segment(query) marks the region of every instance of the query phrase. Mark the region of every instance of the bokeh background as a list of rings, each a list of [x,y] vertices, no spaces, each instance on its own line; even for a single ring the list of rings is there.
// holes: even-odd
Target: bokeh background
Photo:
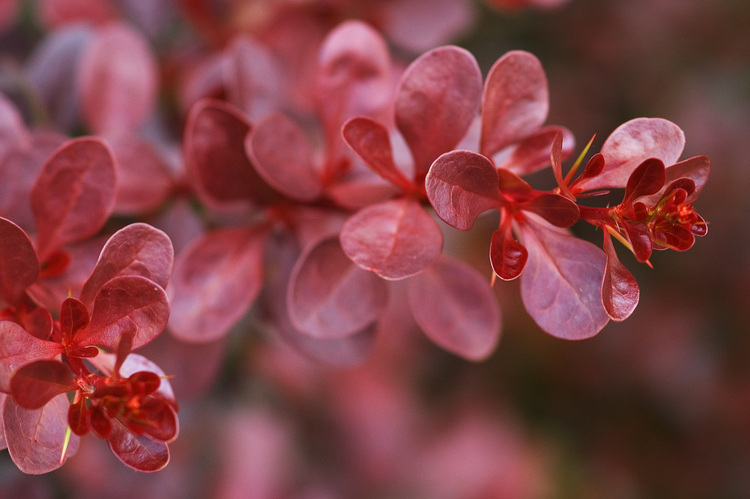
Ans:
[[[455,43],[471,50],[485,73],[498,57],[512,48],[534,52],[548,73],[551,104],[549,122],[570,127],[582,147],[595,133],[594,153],[617,125],[639,116],[667,118],[682,127],[688,140],[683,158],[705,153],[712,160],[712,175],[695,207],[710,224],[709,234],[686,253],[660,252],[652,257],[653,270],[619,252],[641,285],[641,303],[626,322],[608,325],[596,338],[570,343],[544,334],[525,313],[515,283],[498,283],[496,290],[503,309],[503,335],[495,354],[481,363],[471,363],[444,352],[422,337],[403,317],[388,317],[370,357],[357,368],[333,368],[310,361],[272,339],[252,312],[224,342],[195,347],[161,337],[150,351],[167,372],[185,372],[174,380],[180,405],[181,436],[172,447],[172,461],[166,470],[150,476],[124,469],[97,438],[84,438],[78,455],[57,472],[35,478],[16,471],[6,452],[0,453],[0,498],[201,498],[205,497],[490,499],[495,498],[750,498],[750,308],[750,76],[750,3],[743,0],[570,0],[550,8],[517,8],[470,1],[473,17],[439,43]],[[18,7],[0,33],[0,90],[13,95],[13,68],[21,67],[46,30],[35,15],[38,2],[0,2],[0,10]],[[480,227],[447,246],[486,270],[487,232]],[[193,30],[175,1],[163,1],[160,22],[172,29]],[[394,43],[394,53],[406,62],[418,53]],[[415,29],[441,24],[427,16]],[[137,26],[147,25],[129,10]]]

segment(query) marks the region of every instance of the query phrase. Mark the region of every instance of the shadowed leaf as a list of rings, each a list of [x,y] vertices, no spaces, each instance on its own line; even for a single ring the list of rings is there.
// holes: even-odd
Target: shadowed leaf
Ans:
[[[77,385],[74,381],[69,367],[56,360],[40,360],[26,365],[17,370],[11,378],[11,393],[16,403],[24,409],[39,409],[57,395],[76,389]]]
[[[0,217],[0,299],[10,304],[14,304],[20,299],[27,288],[37,280],[40,268],[36,253],[29,237],[23,230],[12,222]]]
[[[146,472],[155,472],[164,469],[167,465],[170,458],[169,449],[166,443],[153,440],[143,435],[136,436],[116,420],[112,420],[112,426],[107,441],[112,452],[123,464],[137,471]]]
[[[9,321],[0,321],[0,359],[0,391],[8,393],[10,389],[10,379],[13,372],[22,366],[37,360],[50,359],[61,353],[63,349],[60,343],[41,340],[30,334],[17,324]]]

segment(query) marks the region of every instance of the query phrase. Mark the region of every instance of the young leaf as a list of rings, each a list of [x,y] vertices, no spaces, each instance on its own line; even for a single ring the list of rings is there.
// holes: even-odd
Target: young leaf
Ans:
[[[85,239],[97,233],[101,228],[111,213],[114,205],[116,185],[116,164],[112,152],[102,140],[94,137],[84,137],[69,140],[50,157],[40,173],[31,191],[31,201],[37,227],[37,253],[42,261],[52,252],[66,244]]]
[[[609,232],[604,230],[604,249],[607,260],[602,287],[602,300],[606,311],[611,319],[618,322],[627,319],[633,312],[638,304],[640,291],[636,280],[620,261],[617,256]]]
[[[245,228],[217,230],[197,239],[182,252],[176,262],[170,289],[172,312],[169,323],[170,331],[180,340],[193,342],[206,342],[220,338],[227,334],[231,328],[247,311],[259,293],[263,282],[263,255],[268,232],[265,228],[247,227]]]
[[[546,76],[539,60],[533,55],[527,52],[517,50],[508,52],[495,62],[488,74],[482,96],[482,127],[480,143],[480,152],[486,156],[490,157],[507,146],[528,136],[543,124],[546,119],[548,111],[548,86]]]
[[[515,279],[521,275],[528,259],[528,252],[525,247],[516,241],[512,236],[512,231],[501,228],[493,233],[490,245],[490,260],[493,270],[497,276],[506,281]]]
[[[116,350],[121,334],[129,333],[133,334],[133,349],[136,349],[152,340],[164,330],[168,321],[170,310],[165,291],[152,281],[140,276],[116,276],[101,287],[95,298],[89,325],[77,334],[74,341],[77,346],[101,346]]]
[[[141,124],[148,116],[154,106],[158,88],[158,75],[156,61],[143,35],[124,24],[112,23],[96,30],[93,37],[81,55],[79,72],[80,92],[83,114],[90,130],[97,134],[115,133],[133,129]]]
[[[500,308],[488,280],[472,267],[462,262],[443,257],[419,274],[410,279],[408,292],[409,304],[415,319],[427,336],[440,346],[451,352],[471,360],[480,360],[486,358],[494,349],[499,339],[501,326]]]
[[[16,403],[24,409],[39,409],[56,396],[76,389],[77,385],[74,381],[69,367],[56,360],[41,360],[27,364],[15,371],[11,379],[11,393]]]
[[[47,473],[59,468],[70,457],[77,452],[79,444],[79,437],[71,434],[63,461],[61,458],[65,441],[65,435],[68,424],[67,418],[69,403],[66,394],[59,394],[40,409],[23,409],[10,396],[6,397],[2,410],[6,440],[10,456],[16,466],[24,473],[37,475]]]
[[[79,331],[87,326],[89,322],[89,315],[86,306],[79,300],[72,298],[66,298],[63,302],[60,308],[60,328],[65,342],[69,342],[73,341],[75,336]]]
[[[0,321],[0,367],[0,392],[10,392],[10,379],[13,372],[22,366],[37,360],[50,359],[63,352],[63,348],[60,343],[42,340],[31,335],[16,323],[8,321]]]
[[[172,244],[168,236],[163,232],[145,223],[134,223],[123,228],[111,236],[103,248],[93,272],[84,285],[81,294],[81,301],[88,306],[92,304],[97,292],[108,281],[116,276],[131,275],[137,275],[147,278],[165,289],[171,274],[174,257]]]
[[[402,279],[420,272],[437,258],[442,250],[442,233],[438,225],[419,203],[411,199],[405,198],[369,206],[361,210],[348,219],[342,228],[340,236],[341,246],[347,256],[356,264],[366,270],[371,270],[385,279]]]
[[[498,186],[499,177],[493,163],[484,156],[469,151],[459,150],[443,154],[433,163],[425,180],[425,186],[428,197],[438,216],[448,224],[460,230],[469,230],[482,212],[501,206],[501,196]]]
[[[602,303],[601,289],[606,265],[606,258],[603,252],[593,244],[575,237],[542,221],[532,221],[529,215],[527,222],[520,225],[524,243],[529,255],[527,265],[521,277],[521,295],[527,311],[539,326],[548,333],[559,338],[573,340],[589,338],[597,334],[609,320]]]
[[[117,420],[112,420],[112,426],[107,441],[112,452],[123,464],[137,471],[146,472],[155,472],[164,469],[167,465],[170,458],[169,449],[166,443],[153,440],[145,435],[135,435]]]
[[[354,265],[343,252],[337,238],[327,238],[313,246],[303,253],[291,274],[287,297],[287,303],[290,319],[293,325],[302,332],[319,339],[332,339],[344,337],[357,332],[375,321],[383,311],[387,302],[387,290],[385,282],[374,274],[366,271]]]
[[[395,115],[397,126],[402,133],[412,152],[416,172],[427,172],[432,162],[441,154],[454,148],[467,132],[478,111],[482,89],[482,77],[476,61],[468,51],[454,46],[444,46],[432,50],[422,55],[409,66],[402,77],[396,96]]]
[[[666,178],[665,168],[663,163],[659,159],[650,158],[641,163],[631,174],[626,185],[622,204],[627,205],[644,196],[648,196],[660,191],[664,185]]]
[[[268,184],[279,192],[291,198],[302,202],[311,201],[320,196],[322,189],[321,180],[313,162],[313,154],[302,129],[289,118],[282,114],[276,113],[263,119],[245,139],[245,149],[254,164],[258,173]]]
[[[36,281],[39,275],[39,262],[30,239],[22,229],[7,219],[0,218],[0,299],[9,304],[14,304],[18,302],[28,287]]]

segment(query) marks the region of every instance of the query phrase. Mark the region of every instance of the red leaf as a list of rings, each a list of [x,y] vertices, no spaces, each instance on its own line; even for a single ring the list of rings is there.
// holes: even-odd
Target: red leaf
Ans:
[[[508,155],[503,154],[494,159],[498,160],[497,168],[509,170],[518,175],[526,175],[547,167],[550,163],[550,153],[555,135],[561,134],[563,138],[560,153],[560,159],[563,160],[570,156],[575,145],[573,134],[567,128],[556,126],[547,126],[539,129],[521,140],[511,147]]]
[[[493,233],[490,245],[490,260],[493,270],[497,276],[504,280],[512,280],[520,276],[525,266],[528,259],[528,253],[525,247],[516,241],[509,230],[502,228]]]
[[[133,129],[143,123],[153,109],[158,89],[158,76],[156,60],[151,53],[147,40],[138,32],[123,24],[111,23],[96,30],[81,56],[79,75],[81,99],[84,117],[91,131],[97,134],[115,133]]]
[[[631,224],[633,223],[623,222],[619,227],[626,235],[636,258],[639,262],[643,263],[647,261],[651,255],[652,251],[652,247],[651,236],[646,226],[641,223]]]
[[[384,125],[377,121],[366,117],[357,117],[346,122],[342,129],[343,136],[348,145],[355,151],[370,168],[383,178],[407,192],[413,189],[413,182],[407,178],[394,162],[392,149],[388,131]]]
[[[577,186],[582,190],[587,190],[611,187],[618,188],[624,187],[633,170],[648,158],[660,159],[665,165],[673,165],[682,153],[685,141],[684,134],[678,126],[667,120],[659,118],[638,118],[620,125],[606,140],[602,147],[601,152],[605,160],[604,170],[599,175],[580,182]]]
[[[666,192],[667,188],[672,188],[673,183],[681,179],[688,179],[692,181],[694,186],[686,200],[690,203],[696,199],[707,182],[710,171],[710,161],[708,157],[704,156],[696,156],[672,165],[667,165],[666,170],[665,183],[663,188],[654,194],[644,197],[641,201],[647,204],[656,204]]]
[[[60,328],[65,342],[71,342],[79,331],[87,326],[89,322],[89,315],[86,306],[79,300],[72,298],[66,298],[63,302],[60,308]]]
[[[163,442],[158,442],[144,435],[136,436],[118,421],[113,419],[112,429],[107,439],[110,449],[123,464],[137,471],[146,472],[154,472],[162,470],[167,466],[170,456],[167,444]]]
[[[48,159],[36,181],[31,192],[31,201],[37,226],[37,253],[42,261],[52,252],[66,244],[82,240],[96,234],[101,228],[111,213],[114,204],[116,185],[116,167],[115,160],[108,146],[100,139],[93,137],[84,137],[69,140]]]
[[[79,444],[79,437],[71,434],[64,460],[61,460],[67,426],[67,416],[69,404],[66,394],[60,394],[54,398],[42,408],[30,410],[21,408],[10,396],[6,398],[2,414],[4,422],[6,440],[10,456],[14,463],[22,472],[35,475],[49,472],[59,468],[66,460],[77,452]]]
[[[322,189],[320,175],[313,162],[314,156],[303,131],[294,121],[282,114],[275,113],[262,120],[245,139],[245,149],[255,165],[258,173],[268,184],[279,192],[293,199],[304,202],[313,200],[320,196]]]
[[[0,159],[10,150],[20,147],[27,146],[30,139],[29,133],[26,129],[21,115],[16,109],[9,99],[8,99],[0,92]]]
[[[319,339],[332,339],[344,337],[355,333],[373,323],[383,311],[387,302],[387,290],[385,282],[377,276],[354,265],[343,252],[337,238],[329,238],[321,241],[304,252],[292,271],[287,297],[289,316],[293,325],[302,332]]]
[[[77,385],[73,380],[70,368],[56,360],[41,360],[27,364],[15,371],[11,379],[11,393],[16,403],[24,409],[39,409],[56,396],[76,389]]]
[[[414,160],[415,172],[426,172],[437,156],[454,148],[464,136],[478,111],[482,89],[482,77],[475,59],[468,51],[454,46],[444,46],[432,50],[422,55],[409,66],[402,77],[396,96],[395,115],[397,125],[410,147]]]
[[[174,258],[174,254],[171,241],[165,233],[147,224],[141,223],[134,223],[123,228],[111,236],[103,248],[93,272],[84,285],[81,294],[81,301],[89,306],[93,303],[96,294],[105,283],[117,276],[133,275],[144,277],[154,282],[163,288],[167,286],[172,270]]]
[[[209,99],[202,99],[193,105],[188,115],[185,127],[184,147],[187,166],[196,179],[198,191],[210,201],[219,202],[249,201],[262,204],[275,199],[275,195],[258,175],[247,157],[244,144],[251,127],[245,116],[236,108],[221,101]]]
[[[208,342],[224,336],[247,311],[259,293],[263,282],[263,254],[268,232],[265,228],[248,227],[246,228],[218,230],[197,239],[182,252],[176,262],[171,285],[172,298],[171,303],[170,331],[180,340],[193,342]]]
[[[541,64],[535,56],[527,52],[516,50],[507,53],[497,60],[490,70],[486,80],[482,97],[482,128],[480,146],[480,152],[489,157],[511,144],[527,137],[543,124],[546,119],[548,111],[548,89],[547,80]]]
[[[39,275],[40,265],[30,239],[22,229],[7,219],[0,218],[0,299],[10,304],[16,304],[21,298],[28,287],[36,281]]]
[[[540,216],[550,223],[558,227],[565,228],[570,227],[576,223],[580,217],[579,207],[571,200],[561,195],[549,193],[542,193],[521,206],[523,210],[534,213]]]
[[[533,221],[528,217],[527,223],[521,224],[523,243],[529,254],[527,265],[521,277],[521,295],[527,311],[539,326],[548,333],[561,339],[578,340],[595,336],[610,320],[603,307],[601,286],[603,281],[606,262],[605,254],[593,244],[575,237],[542,221]]]
[[[439,226],[417,201],[405,198],[369,206],[361,210],[348,219],[342,228],[340,236],[341,246],[345,254],[356,264],[366,270],[371,270],[385,279],[402,279],[420,272],[437,258],[442,250],[442,233]]]
[[[170,311],[166,293],[160,286],[142,276],[118,276],[108,281],[99,291],[95,299],[89,325],[77,334],[75,341],[78,346],[101,346],[116,350],[121,334],[129,333],[133,334],[133,349],[136,349],[152,340],[162,332],[166,326]]]
[[[499,339],[501,326],[500,309],[488,280],[472,267],[462,262],[444,257],[438,260],[424,271],[410,280],[408,294],[410,307],[416,321],[429,338],[446,350],[471,360],[480,360],[486,358],[494,349]]]
[[[277,65],[270,52],[262,45],[254,41],[248,35],[238,35],[232,41],[225,51],[221,63],[221,69],[228,101],[246,113],[249,117],[258,118],[266,115],[274,109],[278,108],[278,99],[281,92],[281,79]]]
[[[161,381],[157,391],[155,393],[170,401],[175,408],[177,408],[177,404],[174,392],[167,375],[160,367],[150,360],[143,356],[135,353],[129,353],[120,367],[119,372],[121,377],[129,377],[136,373],[145,371],[159,376]],[[108,376],[112,376],[117,360],[116,354],[102,353],[95,358],[89,360],[94,365],[103,373]]]
[[[607,260],[602,287],[602,299],[605,310],[611,319],[618,322],[626,319],[634,312],[639,300],[639,288],[635,279],[632,275],[618,259],[609,234],[605,229],[604,236],[604,249]]]
[[[128,421],[128,426],[135,434],[144,434],[155,440],[167,443],[174,441],[179,432],[179,423],[173,407],[162,398],[150,396],[146,398],[135,412],[134,419]]]
[[[60,343],[41,340],[30,334],[17,324],[9,321],[0,321],[0,367],[0,391],[8,393],[10,389],[10,379],[13,372],[24,365],[37,360],[50,359],[61,353],[63,349]]]
[[[425,180],[425,186],[428,197],[438,216],[448,224],[460,230],[469,230],[482,212],[501,206],[501,196],[498,186],[499,179],[497,171],[491,161],[484,156],[468,151],[459,150],[443,154],[433,163]]]
[[[660,160],[651,158],[646,160],[635,169],[630,176],[627,183],[622,204],[627,205],[637,200],[641,197],[650,195],[659,192],[664,185],[666,178],[664,165]]]

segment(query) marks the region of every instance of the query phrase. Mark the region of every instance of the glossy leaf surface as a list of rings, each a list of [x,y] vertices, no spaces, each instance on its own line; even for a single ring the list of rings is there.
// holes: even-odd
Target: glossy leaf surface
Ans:
[[[500,335],[501,324],[499,305],[487,278],[465,263],[442,257],[423,272],[410,279],[408,292],[409,304],[415,319],[427,336],[444,349],[471,360],[481,360],[490,354],[496,346]]]
[[[442,233],[439,226],[417,201],[405,198],[369,206],[361,210],[348,219],[342,228],[340,236],[342,250],[354,263],[366,270],[371,270],[385,279],[401,279],[420,272],[438,257],[442,250]]]
[[[528,252],[525,247],[513,238],[511,231],[501,228],[493,233],[490,244],[490,260],[493,270],[497,276],[506,281],[515,279],[521,275],[528,259]]]
[[[636,280],[620,261],[617,256],[609,233],[605,232],[604,237],[604,249],[606,256],[606,266],[602,288],[602,301],[606,311],[610,318],[615,321],[622,321],[628,318],[634,311],[639,301],[640,291]]]

